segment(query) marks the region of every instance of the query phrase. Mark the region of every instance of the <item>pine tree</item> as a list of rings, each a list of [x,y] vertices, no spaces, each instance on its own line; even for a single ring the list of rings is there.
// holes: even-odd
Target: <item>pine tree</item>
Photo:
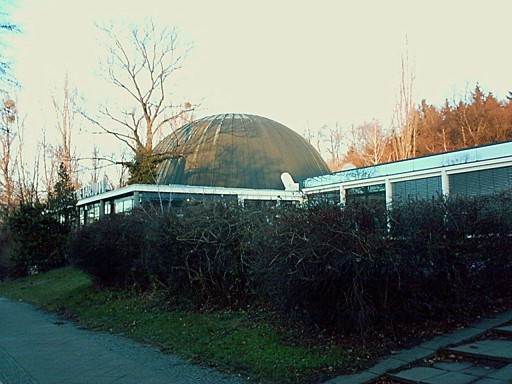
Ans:
[[[76,205],[77,201],[71,178],[63,161],[59,164],[58,178],[48,199],[48,208],[61,222],[67,226],[71,227],[75,221],[77,216],[76,209]]]

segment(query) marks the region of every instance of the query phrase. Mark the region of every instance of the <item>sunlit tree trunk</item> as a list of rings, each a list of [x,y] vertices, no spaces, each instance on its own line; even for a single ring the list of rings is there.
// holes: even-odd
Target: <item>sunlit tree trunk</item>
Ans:
[[[75,111],[77,92],[75,88],[70,86],[68,77],[66,74],[62,91],[62,97],[59,97],[54,94],[51,96],[56,116],[56,127],[59,133],[60,137],[59,143],[53,147],[55,160],[57,164],[63,163],[67,173],[71,178],[74,187],[78,188],[78,166],[76,157],[73,152],[72,145],[72,136],[74,125],[76,112]]]
[[[15,127],[18,116],[16,103],[11,99],[7,98],[2,101],[1,112],[0,143],[1,147],[0,170],[2,179],[0,181],[0,186],[2,190],[0,192],[0,200],[4,208],[8,209],[12,206],[14,199],[14,170],[16,159],[14,152],[14,141],[16,136]]]
[[[415,78],[414,73],[414,69],[409,61],[408,45],[406,41],[406,51],[401,57],[401,65],[399,89],[396,102],[392,129],[393,155],[394,160],[407,159],[416,156],[416,140],[418,126],[418,122],[413,96],[414,82]]]

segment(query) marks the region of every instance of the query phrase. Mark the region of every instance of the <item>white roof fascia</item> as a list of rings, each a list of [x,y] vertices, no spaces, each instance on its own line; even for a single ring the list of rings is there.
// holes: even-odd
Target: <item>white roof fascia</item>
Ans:
[[[218,187],[195,186],[181,185],[163,185],[141,184],[134,184],[128,186],[85,198],[78,201],[77,206],[91,204],[103,200],[109,200],[120,196],[127,195],[137,192],[170,193],[187,193],[199,195],[209,194],[218,195],[235,195],[243,199],[266,200],[302,200],[303,194],[298,191],[291,191],[267,189],[234,188]]]

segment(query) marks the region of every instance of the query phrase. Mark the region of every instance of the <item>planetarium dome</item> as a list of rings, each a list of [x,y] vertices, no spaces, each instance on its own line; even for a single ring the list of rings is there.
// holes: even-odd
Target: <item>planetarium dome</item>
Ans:
[[[180,128],[162,140],[155,148],[155,153],[170,155],[168,159],[159,164],[158,173],[158,184],[178,184],[200,186],[263,189],[285,189],[280,176],[285,172],[289,173],[295,181],[305,178],[329,173],[328,167],[315,148],[296,132],[277,122],[267,118],[248,114],[221,114],[201,118]]]

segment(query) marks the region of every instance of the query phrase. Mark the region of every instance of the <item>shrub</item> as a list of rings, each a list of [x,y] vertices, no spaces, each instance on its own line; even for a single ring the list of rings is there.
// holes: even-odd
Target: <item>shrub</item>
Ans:
[[[306,206],[283,206],[272,208],[245,208],[225,203],[199,205],[185,208],[183,213],[134,211],[130,214],[106,218],[80,229],[73,238],[73,253],[77,264],[93,275],[102,284],[120,286],[134,284],[139,287],[163,290],[169,298],[203,307],[240,308],[255,304],[269,307],[296,318],[325,327],[361,329],[461,315],[490,298],[512,292],[512,257],[510,253],[512,242],[512,199],[510,195],[486,198],[420,201],[405,201],[386,212],[381,204],[353,203],[343,208],[329,203]]]
[[[399,266],[402,288],[396,291],[400,293],[396,304],[393,308],[394,313],[402,316],[402,320],[412,320],[447,316],[451,314],[463,313],[473,305],[475,298],[500,294],[501,289],[510,291],[511,271],[510,266],[511,258],[508,250],[512,244],[510,235],[510,206],[503,202],[510,201],[510,197],[500,196],[412,201],[394,205],[391,215],[392,251],[403,260]],[[500,276],[488,273],[498,271],[499,264]]]
[[[237,204],[208,204],[201,206],[196,206],[187,211],[181,221],[176,240],[180,252],[174,255],[174,270],[170,274],[174,279],[179,278],[181,284],[174,284],[174,289],[181,289],[180,293],[192,298],[202,305],[210,305],[234,308],[250,304],[254,281],[251,275],[255,244],[252,240],[255,233],[261,230],[259,225],[262,221],[263,215],[254,210],[245,210]]]
[[[108,216],[96,222],[80,228],[72,237],[71,244],[72,261],[95,278],[95,282],[101,285],[124,287],[137,282],[137,269],[141,264],[142,251],[144,246],[145,226],[146,222],[140,214],[135,213],[130,215],[120,215]]]
[[[47,214],[45,205],[35,203],[33,204],[22,204],[10,213],[7,220],[7,226],[14,242],[13,247],[18,251],[12,255],[13,266],[11,271],[14,276],[24,276],[31,273],[42,272],[65,265],[67,261],[67,251],[68,239],[70,228],[60,223],[54,216]]]
[[[97,282],[104,285],[119,286],[134,284],[143,289],[154,288],[163,289],[170,295],[186,298],[190,302],[200,306],[219,306],[232,308],[247,305],[253,292],[251,275],[251,259],[254,255],[252,238],[257,231],[253,230],[257,223],[263,221],[265,216],[257,211],[250,213],[237,205],[221,204],[207,204],[187,208],[184,215],[178,216],[173,211],[163,212],[137,210],[128,215],[120,215],[106,218],[78,230],[72,241],[72,251],[75,263],[95,277]]]
[[[6,224],[2,224],[0,227],[0,281],[1,281],[8,277],[10,269],[11,271],[14,264],[13,260],[15,255],[19,252],[19,246],[14,240]]]
[[[273,246],[262,260],[265,265],[259,265],[258,270],[263,273],[261,280],[266,282],[269,297],[280,308],[292,313],[299,313],[309,321],[325,325],[356,323],[366,322],[376,310],[375,304],[367,294],[366,280],[371,273],[371,268],[381,250],[384,238],[382,226],[371,224],[367,220],[373,212],[377,212],[378,208],[366,206],[364,211],[360,205],[350,209],[341,209],[335,205],[323,204],[303,208],[297,207],[283,211],[276,222],[271,241]]]
[[[510,197],[501,196],[491,198],[420,201],[410,201],[394,205],[392,211],[385,214],[380,207],[369,204],[353,204],[341,209],[334,205],[319,205],[285,211],[281,215],[269,240],[269,253],[261,259],[257,270],[261,272],[260,280],[266,282],[267,294],[275,305],[291,314],[299,315],[307,321],[330,327],[363,329],[367,326],[388,325],[463,315],[482,298],[512,293],[512,258],[509,251],[512,240],[510,233]],[[462,215],[465,221],[457,222],[454,218]]]

